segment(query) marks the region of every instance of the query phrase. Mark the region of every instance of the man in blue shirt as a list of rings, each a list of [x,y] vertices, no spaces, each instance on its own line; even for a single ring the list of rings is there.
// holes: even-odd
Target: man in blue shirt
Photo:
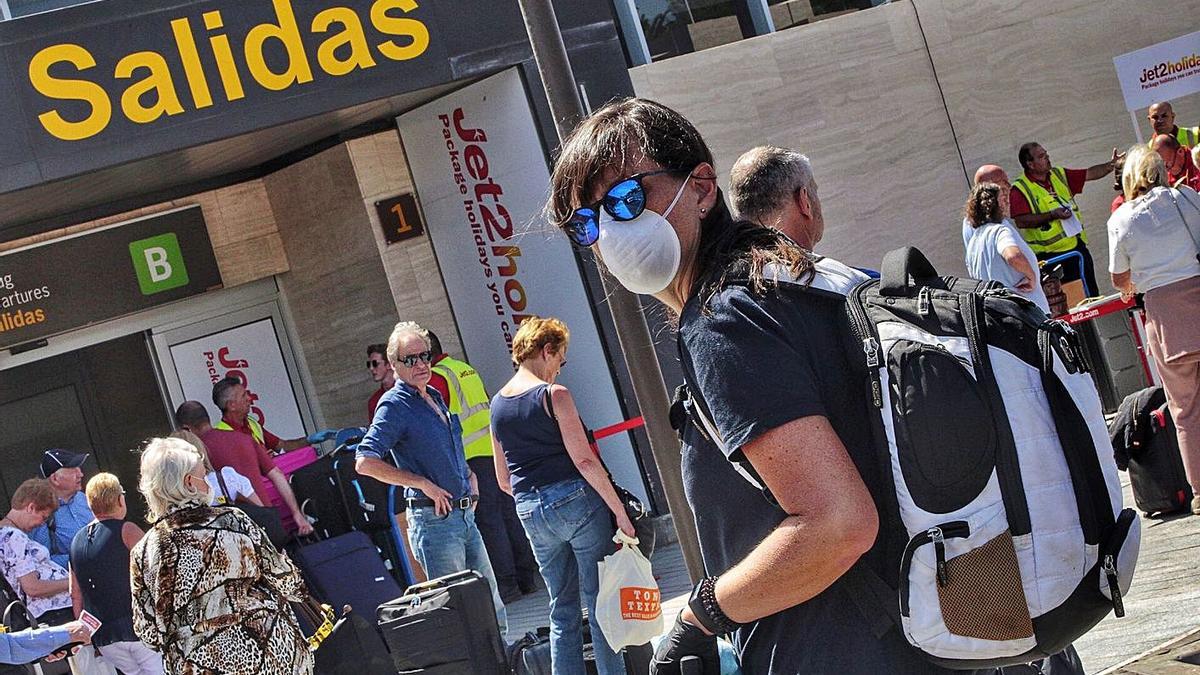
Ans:
[[[432,355],[428,333],[414,322],[397,323],[388,341],[387,354],[396,375],[396,384],[380,398],[372,423],[356,452],[356,471],[390,485],[404,486],[404,500],[409,527],[408,539],[429,579],[469,569],[484,575],[490,585],[502,636],[506,631],[506,613],[481,534],[476,526],[474,509],[478,500],[478,484],[465,461],[460,420],[448,410],[439,393],[429,385]]]
[[[82,454],[63,449],[51,449],[44,452],[40,466],[41,477],[48,479],[58,501],[58,508],[47,522],[31,532],[30,538],[46,547],[50,552],[50,558],[64,568],[68,568],[70,546],[76,532],[94,519],[82,489],[83,472],[81,468],[89,454]]]

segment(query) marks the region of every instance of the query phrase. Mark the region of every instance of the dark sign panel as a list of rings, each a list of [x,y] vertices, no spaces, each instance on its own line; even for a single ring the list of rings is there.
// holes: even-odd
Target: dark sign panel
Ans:
[[[203,0],[169,3],[140,0],[109,0],[0,23],[0,111],[15,139],[1,142],[0,167],[33,154],[44,180],[80,172],[99,157],[123,160],[223,138],[454,80],[446,51],[446,35],[433,2],[410,0]],[[16,179],[10,187],[0,175],[0,189],[13,189],[33,174]]]
[[[21,249],[0,255],[0,350],[219,288],[222,282],[200,207],[190,207]]]
[[[379,201],[375,204],[385,239],[389,244],[420,236],[424,233],[423,222],[414,195],[409,192],[398,196]]]

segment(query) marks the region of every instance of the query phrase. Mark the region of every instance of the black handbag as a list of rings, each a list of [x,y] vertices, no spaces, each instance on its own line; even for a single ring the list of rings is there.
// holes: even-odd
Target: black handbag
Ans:
[[[648,560],[651,556],[655,546],[656,534],[649,510],[638,497],[617,483],[601,457],[592,431],[580,417],[580,422],[583,427],[590,446],[605,472],[618,498],[624,506],[626,514],[635,528],[635,535],[638,540],[638,548]],[[551,418],[557,421],[557,417],[554,411],[551,397],[547,388],[545,397],[546,409]],[[615,520],[613,516],[613,530],[617,529]]]
[[[291,536],[283,525],[281,517],[276,509],[272,506],[260,506],[248,503],[235,503],[229,494],[221,469],[217,469],[215,473],[226,505],[242,510],[248,517],[261,527],[267,537],[276,548],[281,550],[290,541]]]
[[[391,675],[396,672],[386,646],[374,624],[345,606],[339,619],[331,606],[321,604],[310,597],[302,602],[292,604],[302,624],[307,624],[314,627],[312,636],[305,636],[314,655],[314,672],[329,675]]]

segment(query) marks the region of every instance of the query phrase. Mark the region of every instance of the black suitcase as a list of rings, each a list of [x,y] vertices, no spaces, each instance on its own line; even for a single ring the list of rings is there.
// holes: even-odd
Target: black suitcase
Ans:
[[[1146,514],[1175,512],[1190,507],[1192,492],[1186,478],[1175,427],[1166,403],[1165,393],[1161,387],[1151,387],[1130,395],[1122,402],[1114,419],[1110,433],[1118,468],[1128,470],[1136,507]]]
[[[349,516],[338,483],[338,477],[335,467],[336,457],[331,455],[319,459],[315,462],[299,469],[290,476],[289,481],[301,510],[311,520],[315,532],[323,539],[333,538],[351,531]]]
[[[378,532],[392,529],[392,515],[388,507],[388,498],[389,486],[371,477],[359,475],[355,467],[355,458],[352,454],[340,456],[336,459],[334,465],[342,501],[350,518],[350,524],[353,529],[369,532]]]
[[[653,655],[653,649],[650,643],[625,647],[620,651],[627,675],[647,675]],[[598,675],[598,669],[595,662],[594,649],[591,637],[589,617],[584,616],[582,623],[582,630],[584,642],[584,664],[587,675]]]
[[[352,612],[342,616],[334,626],[333,631],[321,644],[314,654],[314,673],[321,675],[396,675],[390,656],[374,624],[362,614]]]
[[[391,574],[369,536],[361,532],[351,532],[334,538],[294,548],[296,563],[301,569],[315,597],[339,610],[349,604],[355,612],[367,618],[374,616],[378,606],[402,596],[402,590]]]
[[[488,582],[476,572],[467,570],[410,587],[404,596],[380,606],[378,612],[379,625],[392,656],[394,668],[401,673],[427,673],[441,675],[498,675],[510,673]]]
[[[549,627],[542,627],[528,633],[508,648],[508,664],[515,675],[552,675],[552,666],[550,648]]]
[[[508,648],[508,663],[515,675],[551,675],[550,627],[542,627],[530,632]],[[627,675],[647,675],[653,655],[653,649],[650,643],[628,647],[621,651]],[[590,636],[590,627],[585,618],[583,622],[584,652],[584,664],[587,675],[595,675],[599,672],[595,662],[593,647]]]

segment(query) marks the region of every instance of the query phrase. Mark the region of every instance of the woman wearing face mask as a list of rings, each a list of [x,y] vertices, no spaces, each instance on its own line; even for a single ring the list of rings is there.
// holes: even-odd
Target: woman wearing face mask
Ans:
[[[531,317],[523,321],[513,339],[512,360],[519,370],[491,400],[492,441],[497,477],[501,489],[515,497],[517,513],[528,536],[550,596],[552,672],[564,675],[584,672],[580,599],[594,617],[598,584],[597,563],[614,550],[612,519],[626,535],[635,536],[635,531],[601,463],[591,449],[570,391],[554,382],[566,361],[569,331],[559,319]],[[609,646],[598,624],[591,622],[590,631],[599,675],[618,675],[625,672],[622,660]]]
[[[686,494],[695,516],[707,573],[654,656],[653,673],[678,673],[683,656],[699,655],[709,673],[720,672],[713,634],[732,634],[745,673],[837,672],[842,673],[942,673],[912,650],[897,630],[878,631],[877,615],[857,608],[842,576],[858,561],[896,585],[900,553],[892,536],[878,536],[878,505],[869,486],[887,485],[864,423],[870,403],[852,373],[855,348],[838,293],[867,277],[830,259],[817,259],[776,231],[733,220],[717,187],[711,153],[694,127],[677,113],[653,101],[631,99],[608,104],[583,121],[565,142],[553,173],[548,215],[577,245],[593,247],[608,270],[630,291],[653,295],[677,317],[682,365],[697,408],[705,409],[722,445],[707,440],[693,423],[686,425],[681,459]],[[807,283],[811,288],[774,282],[784,275]],[[770,500],[746,476],[754,477],[769,490]]]
[[[162,654],[166,673],[255,673],[279,675],[312,674],[313,659],[289,602],[300,602],[308,595],[298,570],[289,559],[274,548],[262,530],[240,510],[225,506],[209,506],[210,491],[201,454],[187,442],[176,438],[156,438],[149,441],[142,453],[139,490],[146,499],[153,526],[131,551],[130,566],[134,629],[140,641]]]

